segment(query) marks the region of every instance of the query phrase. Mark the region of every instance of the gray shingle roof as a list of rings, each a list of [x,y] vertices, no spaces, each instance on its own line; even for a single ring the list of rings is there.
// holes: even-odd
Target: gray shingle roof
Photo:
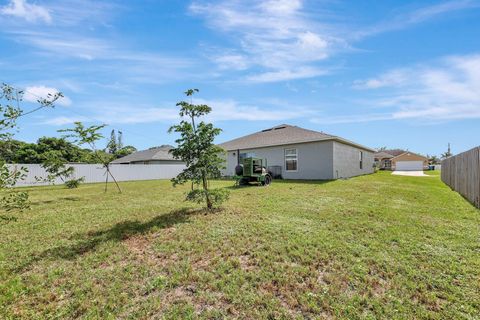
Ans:
[[[402,154],[408,151],[401,149],[390,149],[388,150],[384,150],[382,151],[388,154],[393,156],[397,156]]]
[[[173,148],[170,146],[163,146],[161,147],[157,147],[146,150],[136,152],[121,158],[112,161],[112,163],[127,163],[139,161],[160,160],[176,160],[170,152],[168,151]]]
[[[385,159],[385,158],[389,159],[394,157],[394,156],[386,152],[382,151],[380,152],[378,152],[374,154],[374,157],[378,159]]]
[[[321,132],[306,129],[295,126],[283,124],[268,129],[222,143],[219,146],[228,151],[235,150],[249,149],[272,146],[311,142],[329,140],[333,140],[358,147],[370,151],[374,151],[374,150],[339,137]]]

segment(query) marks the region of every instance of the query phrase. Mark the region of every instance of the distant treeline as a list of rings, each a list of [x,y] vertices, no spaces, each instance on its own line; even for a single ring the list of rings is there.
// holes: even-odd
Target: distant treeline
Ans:
[[[36,164],[41,163],[47,158],[49,154],[53,153],[62,158],[67,162],[84,163],[96,163],[95,159],[91,150],[78,147],[74,144],[62,138],[48,137],[42,137],[35,143],[29,143],[17,140],[0,141],[0,159],[5,161],[7,163],[15,163]],[[129,154],[137,150],[131,146],[126,146],[115,151],[115,156],[118,158]],[[102,152],[108,153],[108,149]]]

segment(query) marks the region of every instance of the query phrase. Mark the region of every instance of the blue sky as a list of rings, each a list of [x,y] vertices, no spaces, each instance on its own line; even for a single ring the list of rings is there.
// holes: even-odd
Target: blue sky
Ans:
[[[480,144],[480,1],[315,1],[287,0],[253,1],[94,1],[14,0],[0,2],[0,80],[26,90],[24,106],[28,110],[37,97],[60,90],[65,96],[53,110],[44,110],[22,120],[17,139],[33,141],[42,136],[58,136],[57,130],[71,126],[72,121],[83,121],[89,124],[107,123],[109,128],[123,131],[125,142],[140,149],[173,142],[175,137],[167,133],[169,126],[178,121],[175,103],[183,98],[183,92],[189,88],[200,88],[196,101],[209,104],[213,109],[210,120],[223,130],[218,143],[279,124],[286,123],[338,135],[370,147],[399,147],[426,154],[441,154],[449,141],[455,154]]]

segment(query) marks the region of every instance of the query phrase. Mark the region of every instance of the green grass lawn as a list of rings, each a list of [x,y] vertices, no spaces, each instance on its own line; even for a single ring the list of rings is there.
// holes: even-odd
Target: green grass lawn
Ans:
[[[232,188],[231,197],[222,212],[207,214],[182,200],[187,187],[172,188],[169,181],[121,182],[124,194],[117,194],[112,186],[106,195],[101,184],[82,185],[77,191],[60,187],[31,188],[32,209],[18,215],[18,221],[0,227],[0,317],[8,319],[123,318],[129,319],[150,318],[182,319],[187,318],[264,318],[279,319],[302,318],[480,319],[480,212],[441,182],[436,171],[432,177],[401,177],[382,172],[377,174],[330,182],[275,181],[270,187],[252,187]],[[214,185],[227,187],[234,184],[230,181],[216,181]]]

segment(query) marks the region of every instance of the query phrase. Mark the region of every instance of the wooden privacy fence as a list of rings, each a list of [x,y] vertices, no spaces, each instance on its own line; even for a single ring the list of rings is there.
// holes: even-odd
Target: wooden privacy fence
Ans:
[[[442,165],[441,178],[443,182],[459,193],[471,202],[477,207],[480,208],[480,147],[475,148],[470,150],[446,159],[442,161]]]

